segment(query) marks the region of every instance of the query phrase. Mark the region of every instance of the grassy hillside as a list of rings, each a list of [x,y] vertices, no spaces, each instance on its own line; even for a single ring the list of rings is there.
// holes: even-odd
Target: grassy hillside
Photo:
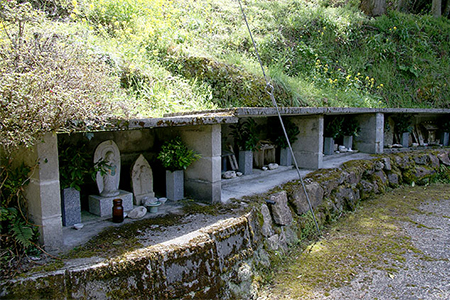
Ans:
[[[275,86],[275,97],[280,106],[416,107],[449,107],[450,91],[450,23],[448,19],[435,19],[426,15],[403,14],[392,10],[385,16],[370,19],[359,12],[354,5],[332,5],[328,1],[279,0],[248,0],[243,5],[265,69]],[[58,15],[44,25],[47,29],[70,38],[71,42],[81,43],[112,67],[112,74],[125,92],[121,102],[132,113],[142,117],[155,116],[170,112],[240,106],[270,106],[270,100],[264,90],[265,83],[237,1],[205,0],[150,1],[146,0],[74,0],[66,8],[67,16]]]

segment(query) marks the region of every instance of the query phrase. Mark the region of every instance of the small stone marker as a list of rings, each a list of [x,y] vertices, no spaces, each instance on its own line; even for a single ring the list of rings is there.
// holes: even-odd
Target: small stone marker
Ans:
[[[132,183],[132,187],[135,200],[135,205],[143,205],[145,201],[156,201],[155,195],[153,189],[153,175],[151,166],[141,153],[134,163],[132,167],[131,175]]]

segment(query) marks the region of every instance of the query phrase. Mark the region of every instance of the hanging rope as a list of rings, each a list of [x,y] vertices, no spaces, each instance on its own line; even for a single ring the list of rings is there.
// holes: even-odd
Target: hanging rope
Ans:
[[[320,235],[320,231],[309,197],[308,193],[307,193],[303,178],[301,175],[294,153],[286,131],[280,112],[273,93],[274,89],[273,85],[272,85],[267,77],[257,48],[250,29],[245,13],[240,0],[238,0],[241,11],[249,33],[254,48],[266,83],[265,91],[269,94],[273,105],[276,109],[278,117],[290,151],[299,178],[311,212],[313,217],[314,222],[319,236]]]

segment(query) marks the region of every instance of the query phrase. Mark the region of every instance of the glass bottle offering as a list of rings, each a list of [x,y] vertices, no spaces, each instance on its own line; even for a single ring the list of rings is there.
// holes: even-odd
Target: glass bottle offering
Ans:
[[[122,199],[115,199],[113,200],[112,217],[112,221],[115,223],[119,223],[123,222],[124,218],[124,210],[122,204]]]

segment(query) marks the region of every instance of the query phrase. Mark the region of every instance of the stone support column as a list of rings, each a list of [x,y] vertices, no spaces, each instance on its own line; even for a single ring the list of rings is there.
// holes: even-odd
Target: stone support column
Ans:
[[[211,125],[186,127],[180,128],[180,135],[188,147],[201,154],[201,158],[185,170],[185,188],[186,194],[190,195],[196,199],[208,202],[215,203],[221,202],[221,124],[217,125]]]
[[[361,128],[359,135],[355,139],[355,149],[365,153],[379,154],[383,153],[384,141],[384,113],[377,113],[375,114],[364,114],[356,116]]]
[[[291,118],[292,122],[299,127],[300,132],[297,140],[292,145],[295,157],[300,168],[311,169],[317,169],[322,168],[323,160],[323,142],[324,120],[323,115],[312,115],[310,116],[300,116]]]
[[[56,134],[48,133],[40,140],[38,140],[35,146],[20,153],[25,164],[30,166],[38,164],[31,177],[30,182],[26,188],[25,193],[28,203],[28,211],[31,219],[35,224],[39,226],[40,238],[40,242],[48,252],[57,252],[63,244],[61,205],[61,202],[57,140]]]

